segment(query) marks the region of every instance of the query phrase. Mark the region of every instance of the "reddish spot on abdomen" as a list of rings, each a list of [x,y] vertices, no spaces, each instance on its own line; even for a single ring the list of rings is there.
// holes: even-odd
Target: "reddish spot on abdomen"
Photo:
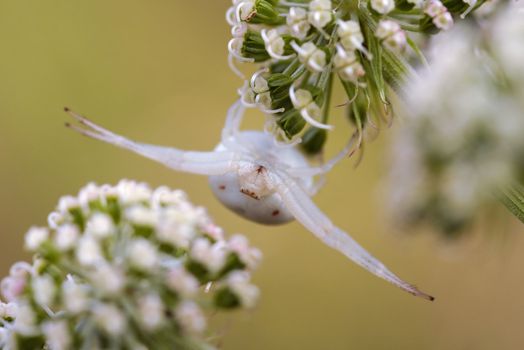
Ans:
[[[280,214],[280,211],[279,210],[275,210],[272,212],[272,216],[276,216]]]
[[[224,185],[220,185],[219,188],[221,190],[225,190],[226,188],[226,186]]]

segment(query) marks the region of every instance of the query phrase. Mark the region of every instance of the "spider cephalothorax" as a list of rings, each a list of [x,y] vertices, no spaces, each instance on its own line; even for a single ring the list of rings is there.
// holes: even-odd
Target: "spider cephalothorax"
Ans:
[[[174,148],[138,143],[104,129],[89,120],[66,109],[83,127],[66,124],[84,135],[116,145],[157,161],[175,170],[209,176],[210,185],[217,198],[227,207],[246,218],[264,224],[281,224],[295,219],[327,245],[337,250],[353,261],[379,277],[384,279],[412,294],[430,300],[434,299],[398,277],[384,265],[365,250],[345,232],[334,225],[331,221],[314,203],[311,198],[320,188],[321,183],[314,181],[314,177],[324,175],[348,152],[352,142],[333,159],[320,166],[311,166],[307,159],[297,148],[277,144],[269,134],[256,131],[240,131],[240,124],[245,110],[240,102],[236,102],[228,112],[220,143],[213,152],[202,152],[184,151]]]

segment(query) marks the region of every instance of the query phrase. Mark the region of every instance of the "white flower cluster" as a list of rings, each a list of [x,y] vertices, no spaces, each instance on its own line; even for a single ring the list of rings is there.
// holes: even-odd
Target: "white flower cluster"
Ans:
[[[378,0],[360,1],[328,0],[302,0],[294,1],[272,0],[233,0],[225,16],[231,27],[232,38],[229,43],[229,61],[232,70],[244,80],[244,75],[237,67],[236,62],[256,63],[260,66],[239,92],[243,104],[247,107],[256,107],[268,115],[268,130],[277,131],[277,136],[285,142],[294,143],[300,142],[298,135],[306,125],[321,129],[333,129],[327,122],[327,111],[322,109],[328,104],[332,75],[338,76],[352,102],[356,98],[347,91],[354,90],[381,89],[377,93],[362,92],[364,99],[371,100],[369,104],[378,104],[385,110],[384,78],[379,67],[389,71],[385,77],[399,75],[394,66],[404,64],[398,60],[407,50],[408,37],[406,31],[431,33],[449,29],[453,24],[452,14],[440,0]],[[446,3],[455,11],[473,10],[477,0],[451,0]],[[308,90],[314,99],[307,103],[307,108],[298,107],[293,96],[294,91]],[[381,63],[384,50],[389,52],[387,57],[396,62],[385,64]],[[381,98],[369,98],[372,94]],[[297,120],[296,116],[303,117],[302,121]],[[371,110],[380,110],[372,106]]]
[[[110,349],[210,348],[202,339],[207,330],[205,311],[238,308],[250,308],[255,305],[260,290],[250,282],[250,274],[261,261],[261,251],[250,246],[245,236],[237,235],[225,240],[222,230],[212,222],[203,208],[193,206],[182,191],[161,187],[153,191],[146,184],[123,180],[116,186],[88,184],[77,196],[62,197],[56,210],[48,216],[48,227],[32,227],[25,236],[25,247],[35,254],[33,264],[20,262],[13,265],[8,276],[1,281],[0,287],[5,303],[0,301],[0,349]]]
[[[493,192],[510,184],[516,179],[524,177],[524,102],[524,14],[514,7],[498,16],[492,25],[485,25],[483,29],[462,27],[436,41],[432,48],[435,55],[430,71],[421,72],[420,79],[412,82],[408,89],[407,102],[408,118],[395,139],[391,179],[392,207],[398,217],[407,223],[429,222],[441,229],[453,233],[471,223],[477,212],[495,200]]]

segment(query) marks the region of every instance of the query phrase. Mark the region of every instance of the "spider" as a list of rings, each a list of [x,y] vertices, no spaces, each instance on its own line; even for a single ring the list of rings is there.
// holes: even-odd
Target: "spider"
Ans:
[[[346,233],[335,225],[315,204],[311,198],[322,186],[321,182],[315,182],[313,177],[324,175],[340,160],[347,154],[353,143],[354,137],[343,150],[332,159],[320,166],[312,166],[304,155],[294,146],[286,146],[276,143],[273,136],[268,133],[260,131],[240,131],[240,125],[246,108],[238,100],[229,108],[224,126],[221,133],[221,141],[212,152],[185,151],[174,148],[139,143],[109,131],[65,107],[65,109],[80,125],[66,123],[66,126],[86,136],[106,142],[131,151],[161,163],[173,170],[208,176],[212,191],[219,201],[236,213],[252,221],[271,225],[287,223],[295,219],[328,246],[340,252],[360,266],[379,277],[414,295],[430,300],[434,299],[396,276],[383,264],[371,255]]]

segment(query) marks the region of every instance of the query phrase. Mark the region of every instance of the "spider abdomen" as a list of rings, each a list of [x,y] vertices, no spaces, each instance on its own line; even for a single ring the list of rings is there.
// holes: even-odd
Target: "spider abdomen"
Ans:
[[[209,181],[212,191],[219,201],[232,211],[249,220],[259,223],[269,225],[274,225],[283,224],[292,221],[294,218],[288,210],[284,206],[278,192],[263,196],[259,196],[255,193],[246,193],[247,190],[242,191],[238,175],[233,173],[228,173],[223,175],[209,177]]]

